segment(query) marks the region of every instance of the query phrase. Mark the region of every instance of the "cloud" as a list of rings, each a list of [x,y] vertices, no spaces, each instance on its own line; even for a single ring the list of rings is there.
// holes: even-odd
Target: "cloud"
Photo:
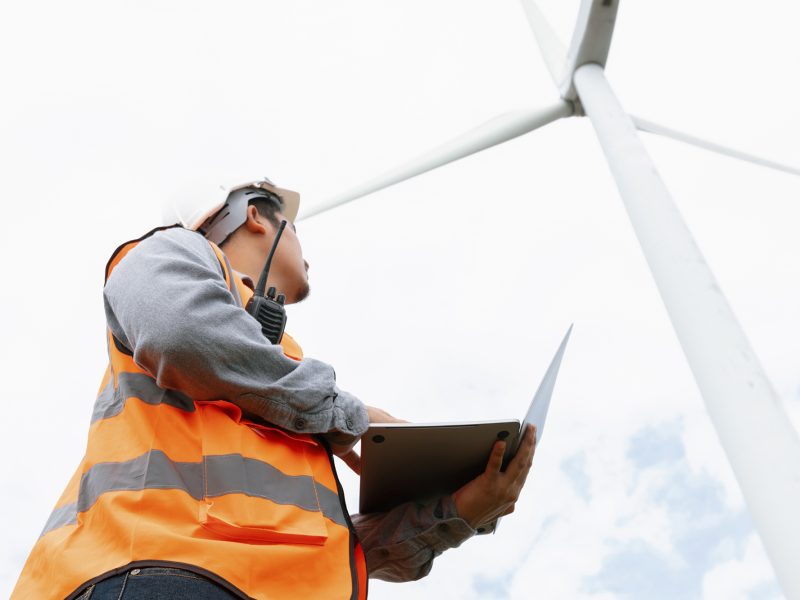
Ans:
[[[654,424],[635,430],[610,454],[593,445],[588,455],[580,454],[562,462],[562,475],[570,484],[554,488],[553,518],[547,530],[538,537],[527,558],[514,574],[513,584],[496,585],[496,590],[509,589],[509,598],[527,598],[532,589],[549,598],[705,598],[707,574],[720,560],[720,539],[724,537],[732,547],[742,547],[753,535],[753,526],[746,512],[728,507],[726,486],[706,471],[695,471],[687,458],[682,420]],[[752,578],[752,587],[773,585],[768,563]],[[591,459],[592,453],[603,455],[603,466]],[[616,476],[604,483],[599,478],[607,478],[610,472]],[[591,495],[586,497],[587,478]]]
[[[573,485],[575,493],[586,501],[590,501],[590,489],[591,481],[586,470],[586,452],[581,452],[562,461],[561,468],[565,475],[569,478]]]
[[[756,535],[749,535],[737,556],[718,563],[705,574],[702,585],[703,600],[776,600],[783,597],[775,579],[772,568],[767,558],[760,540]],[[727,539],[720,542],[720,546],[730,545]]]

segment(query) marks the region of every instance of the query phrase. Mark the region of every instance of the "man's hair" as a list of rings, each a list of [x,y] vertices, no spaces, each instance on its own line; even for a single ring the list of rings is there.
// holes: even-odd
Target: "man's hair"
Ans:
[[[265,218],[276,227],[279,226],[280,222],[277,216],[277,213],[282,211],[283,207],[283,202],[280,197],[274,194],[270,194],[267,196],[259,196],[248,201],[248,206],[255,206],[259,214]]]
[[[283,210],[283,201],[279,196],[270,192],[266,192],[248,200],[248,206],[255,206],[258,213],[277,228],[280,224],[277,214]],[[221,248],[243,225],[241,225],[219,244]]]

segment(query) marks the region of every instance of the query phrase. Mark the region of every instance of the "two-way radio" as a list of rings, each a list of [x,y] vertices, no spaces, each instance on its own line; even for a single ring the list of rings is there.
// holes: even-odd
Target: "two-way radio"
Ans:
[[[276,287],[270,287],[268,291],[264,293],[272,259],[283,231],[288,223],[284,219],[280,224],[262,272],[253,294],[246,307],[246,311],[256,319],[261,326],[263,335],[274,344],[279,344],[283,335],[287,319],[285,308],[285,294],[276,294]]]

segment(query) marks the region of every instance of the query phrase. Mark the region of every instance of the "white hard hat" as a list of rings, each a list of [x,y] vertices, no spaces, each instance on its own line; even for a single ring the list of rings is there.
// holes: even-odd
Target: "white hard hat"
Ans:
[[[278,196],[282,204],[281,213],[292,223],[296,217],[299,209],[300,196],[296,191],[276,187],[267,177],[259,180],[227,187],[223,185],[196,185],[192,191],[185,190],[164,206],[163,225],[179,223],[185,227],[202,233],[212,242],[219,244],[245,222],[247,206],[250,199],[263,195],[272,194]]]

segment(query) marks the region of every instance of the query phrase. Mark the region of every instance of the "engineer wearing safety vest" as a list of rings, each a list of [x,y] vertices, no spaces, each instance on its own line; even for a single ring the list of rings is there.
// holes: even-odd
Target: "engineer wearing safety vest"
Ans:
[[[534,447],[532,430],[527,431],[519,452],[504,472],[500,471],[504,442],[497,442],[483,474],[453,494],[425,504],[406,503],[386,513],[349,516],[333,464],[334,453],[358,471],[358,457],[352,448],[371,423],[396,420],[337,387],[331,366],[303,356],[300,347],[285,333],[276,345],[263,336],[261,325],[245,310],[282,220],[290,222],[278,244],[267,283],[285,295],[285,303],[301,302],[309,292],[307,269],[293,223],[299,207],[299,195],[264,180],[228,188],[214,187],[183,199],[170,223],[118,248],[107,264],[104,293],[109,361],[91,417],[86,454],[55,507],[31,553],[13,593],[12,599],[128,600],[143,599],[365,599],[368,577],[394,581],[414,580],[427,575],[436,556],[473,536],[478,527],[512,511],[530,468]]]

